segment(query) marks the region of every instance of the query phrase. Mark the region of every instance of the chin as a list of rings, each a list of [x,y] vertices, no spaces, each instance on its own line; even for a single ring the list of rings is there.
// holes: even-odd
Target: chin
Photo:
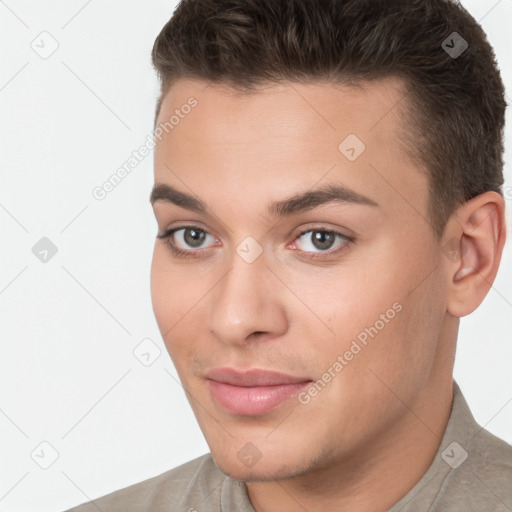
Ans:
[[[279,481],[298,476],[302,472],[294,472],[288,467],[273,468],[262,465],[258,467],[248,468],[242,468],[236,464],[225,463],[223,464],[216,464],[222,472],[235,480],[246,482],[258,482]]]
[[[259,482],[283,480],[295,477],[304,474],[307,470],[303,462],[297,460],[296,464],[289,462],[283,465],[282,457],[276,457],[276,460],[264,459],[263,457],[251,467],[247,467],[239,460],[237,456],[229,457],[218,455],[212,452],[213,459],[221,472],[236,480],[246,482]]]

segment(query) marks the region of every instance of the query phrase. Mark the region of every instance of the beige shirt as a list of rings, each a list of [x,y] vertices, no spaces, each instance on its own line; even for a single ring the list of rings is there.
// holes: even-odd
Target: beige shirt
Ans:
[[[512,446],[483,429],[476,423],[455,380],[451,415],[439,449],[433,462],[427,471],[412,489],[388,511],[393,512],[512,512]],[[66,512],[254,512],[247,494],[245,484],[223,474],[216,466],[210,453],[162,474],[83,504]]]

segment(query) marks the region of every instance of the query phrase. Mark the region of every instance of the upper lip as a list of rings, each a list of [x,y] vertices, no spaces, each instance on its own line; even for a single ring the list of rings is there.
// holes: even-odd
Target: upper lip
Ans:
[[[239,370],[232,368],[217,368],[209,371],[205,374],[205,378],[234,386],[248,387],[259,386],[270,386],[292,384],[311,381],[310,379],[302,377],[297,377],[275,371],[259,369]]]

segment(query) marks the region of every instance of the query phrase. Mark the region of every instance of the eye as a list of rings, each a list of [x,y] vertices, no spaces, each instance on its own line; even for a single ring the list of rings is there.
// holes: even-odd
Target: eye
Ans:
[[[211,247],[219,244],[218,240],[205,230],[197,226],[180,226],[182,227],[172,228],[156,236],[164,240],[169,247],[174,256],[182,258],[191,257],[201,257],[205,251]],[[308,254],[307,258],[314,259],[318,259],[324,257],[331,257],[339,252],[343,251],[349,243],[354,241],[354,239],[337,231],[318,228],[302,231],[295,240],[294,244],[302,252]],[[209,238],[213,243],[205,246]]]
[[[174,242],[178,241],[178,247],[185,250],[191,247],[197,249],[202,245],[209,235],[204,230],[193,227],[188,227],[184,228],[173,230],[172,234],[174,235]]]
[[[212,241],[216,241],[216,239],[206,231],[196,226],[184,226],[182,227],[170,229],[161,234],[158,234],[157,237],[166,241],[173,253],[177,256],[185,257],[188,256],[198,256],[208,247],[201,247],[209,237]]]
[[[298,245],[299,249],[304,252],[312,253],[312,257],[320,257],[324,254],[332,255],[344,249],[348,243],[353,241],[353,239],[337,231],[322,229],[309,229],[311,230],[304,231],[298,236],[294,245]]]

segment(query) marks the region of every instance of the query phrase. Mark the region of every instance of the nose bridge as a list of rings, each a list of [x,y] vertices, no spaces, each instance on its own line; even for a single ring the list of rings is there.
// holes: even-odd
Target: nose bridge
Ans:
[[[240,344],[244,343],[251,334],[255,332],[274,334],[285,332],[287,328],[286,315],[284,309],[284,304],[280,303],[278,285],[270,272],[267,268],[265,258],[261,254],[253,260],[246,258],[243,250],[248,248],[242,242],[231,260],[231,268],[214,288],[209,304],[207,326],[223,343]]]

